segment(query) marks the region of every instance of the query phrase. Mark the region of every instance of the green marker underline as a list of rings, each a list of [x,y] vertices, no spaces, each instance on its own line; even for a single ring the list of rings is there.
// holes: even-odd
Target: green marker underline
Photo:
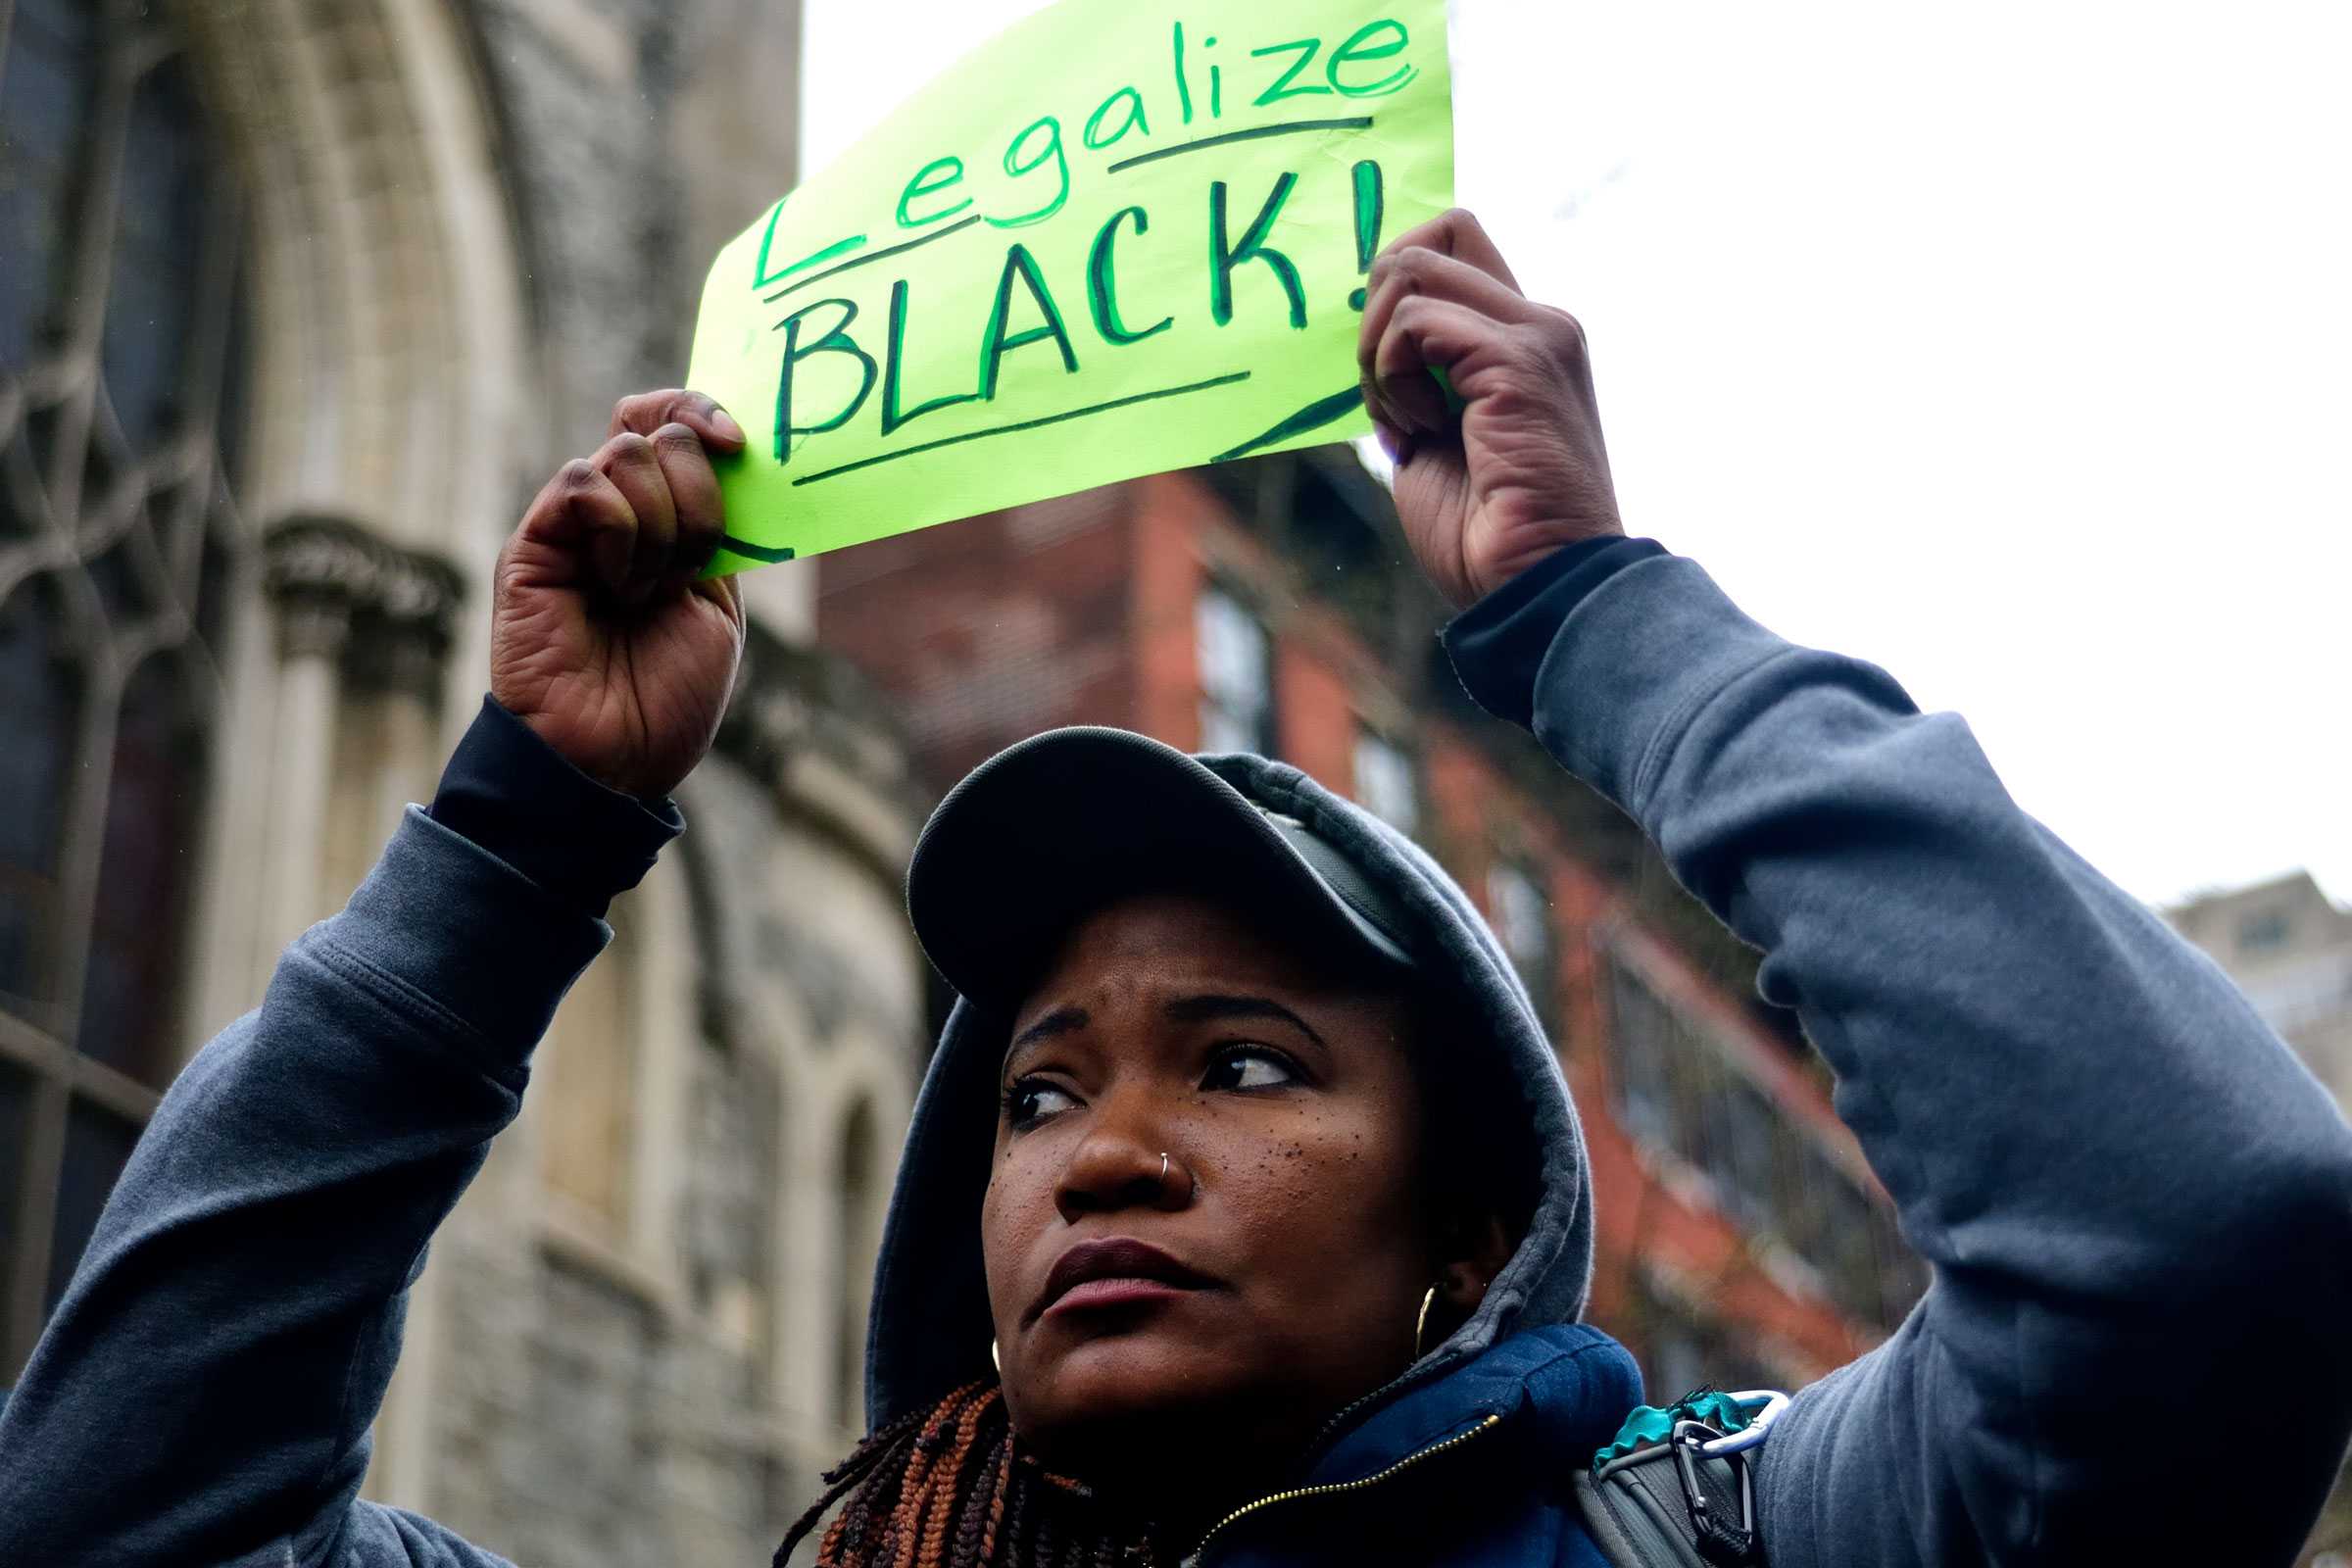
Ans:
[[[1139,393],[1060,413],[920,443],[892,452],[865,458],[795,478],[792,483],[799,486],[941,448],[984,438],[1034,429],[1141,403],[1230,385],[1250,378],[1250,371],[1241,370],[1192,383]]]
[[[967,228],[983,220],[981,215],[975,215],[914,239],[866,254],[799,279],[765,296],[762,303],[774,303],[788,294],[831,276],[927,244]]]
[[[1104,172],[1113,173],[1158,160],[1237,142],[1298,132],[1333,129],[1363,129],[1373,125],[1373,116],[1313,120],[1251,127],[1205,137],[1141,154],[1109,164]]]

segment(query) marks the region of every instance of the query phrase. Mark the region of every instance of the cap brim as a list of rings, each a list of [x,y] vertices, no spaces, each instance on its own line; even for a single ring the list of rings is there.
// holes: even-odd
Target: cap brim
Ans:
[[[1232,891],[1236,904],[1268,921],[1304,920],[1300,934],[1386,965],[1410,963],[1401,939],[1355,906],[1367,902],[1360,875],[1337,864],[1327,879],[1300,849],[1334,859],[1337,854],[1259,807],[1201,762],[1162,743],[1122,729],[1081,727],[1055,730],[1011,747],[976,768],[941,802],[915,846],[907,877],[908,914],[925,953],[954,990],[981,1004],[1010,1009],[1028,991],[1077,920],[1124,891],[1170,885]],[[1345,894],[1333,881],[1357,884]]]

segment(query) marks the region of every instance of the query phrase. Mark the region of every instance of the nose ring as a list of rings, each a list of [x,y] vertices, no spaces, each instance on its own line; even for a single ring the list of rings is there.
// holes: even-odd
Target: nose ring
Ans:
[[[1160,1180],[1164,1183],[1168,1176],[1170,1165],[1170,1157],[1167,1152],[1162,1152],[1162,1164],[1160,1174]]]

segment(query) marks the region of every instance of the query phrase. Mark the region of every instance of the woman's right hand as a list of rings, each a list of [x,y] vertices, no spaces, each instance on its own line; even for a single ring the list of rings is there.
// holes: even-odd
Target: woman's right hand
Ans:
[[[1582,326],[1566,313],[1526,299],[1495,245],[1471,215],[1455,209],[1399,236],[1372,265],[1358,349],[1365,402],[1396,464],[1393,491],[1407,539],[1426,575],[1456,608],[1465,607],[1559,549],[1591,538],[1622,535]],[[1454,396],[1450,403],[1432,370],[1444,372]]]
[[[668,795],[712,745],[740,663],[745,624],[740,593],[733,578],[697,580],[722,540],[723,508],[710,451],[740,452],[745,432],[713,400],[695,392],[668,390],[624,398],[615,408],[608,441],[592,458],[570,462],[540,492],[501,553],[496,572],[491,652],[491,693],[575,766],[610,787],[651,801]]]

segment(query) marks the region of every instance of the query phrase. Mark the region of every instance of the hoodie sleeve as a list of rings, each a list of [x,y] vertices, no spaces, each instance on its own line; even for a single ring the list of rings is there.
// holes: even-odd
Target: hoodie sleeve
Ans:
[[[346,909],[298,938],[282,958],[262,1004],[200,1051],[162,1100],[0,1421],[0,1564],[470,1567],[501,1561],[424,1520],[356,1499],[369,1454],[368,1434],[397,1355],[406,1290],[421,1270],[426,1243],[519,1106],[528,1056],[568,986],[611,937],[595,910],[639,877],[679,825],[673,807],[647,808],[577,775],[510,714],[488,706],[459,750],[432,816],[413,808]],[[561,896],[436,817],[446,808],[521,861],[543,864]],[[532,821],[527,837],[500,827],[506,819]]]
[[[1888,1343],[1799,1394],[1756,1467],[1765,1544],[1774,1568],[2039,1562],[2290,1563],[2352,1432],[2352,1128],[2217,966],[2016,807],[1957,714],[1922,714],[1887,672],[1859,660],[1790,645],[1742,614],[1691,560],[1621,550],[1611,569],[1554,559],[1508,602],[1474,606],[1446,635],[1468,688],[1498,712],[1520,701],[1548,752],[1638,819],[1685,885],[1764,956],[1758,990],[1799,1015],[1838,1077],[1835,1103],[1897,1203],[1904,1236],[1935,1269],[1932,1290]]]

